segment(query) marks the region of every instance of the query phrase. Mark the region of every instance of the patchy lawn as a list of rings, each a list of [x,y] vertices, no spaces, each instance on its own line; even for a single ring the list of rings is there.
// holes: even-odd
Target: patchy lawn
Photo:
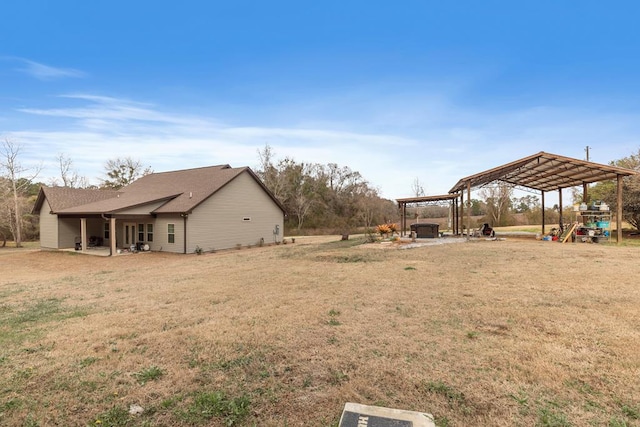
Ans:
[[[640,247],[562,243],[529,240],[477,241],[404,250],[384,250],[352,240],[341,242],[338,237],[298,237],[295,244],[198,255],[144,254],[105,258],[69,253],[23,251],[3,254],[0,268],[0,425],[26,426],[71,425],[86,426],[209,425],[232,426],[335,426],[346,401],[433,413],[439,426],[489,425],[494,426],[631,426],[640,423],[640,285]]]

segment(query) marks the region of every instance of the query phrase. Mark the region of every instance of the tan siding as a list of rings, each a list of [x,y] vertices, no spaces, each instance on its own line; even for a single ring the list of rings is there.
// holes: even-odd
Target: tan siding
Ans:
[[[57,214],[50,214],[51,208],[46,198],[43,203],[39,214],[40,232],[40,246],[43,248],[54,249],[58,249],[58,229]]]
[[[58,223],[58,231],[59,229],[58,238],[58,248],[71,248],[75,247],[75,241],[76,237],[80,237],[81,232],[80,227],[80,218],[59,218]]]
[[[244,172],[196,208],[188,218],[187,227],[187,253],[193,253],[197,245],[206,251],[233,248],[238,244],[245,246],[258,244],[262,238],[266,244],[275,242],[273,232],[276,225],[279,227],[280,233],[277,240],[282,240],[283,226],[283,213],[275,203],[263,189],[251,176],[248,172]],[[246,217],[251,221],[242,221]]]
[[[103,238],[103,246],[109,246],[109,240],[104,240],[104,225],[106,221],[102,219],[92,218],[88,218],[87,221],[87,239],[93,236],[100,237],[98,238]]]
[[[155,219],[154,228],[154,242],[149,243],[151,251],[159,251],[179,253],[184,253],[184,219],[178,215],[160,215]],[[174,224],[175,236],[175,243],[172,244],[168,243],[168,224]]]

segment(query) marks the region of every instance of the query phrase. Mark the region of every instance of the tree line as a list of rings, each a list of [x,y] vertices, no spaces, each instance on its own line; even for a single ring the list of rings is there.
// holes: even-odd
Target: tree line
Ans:
[[[285,228],[287,233],[329,232],[343,234],[366,229],[378,224],[398,221],[399,215],[395,202],[381,197],[378,191],[359,172],[335,163],[326,164],[299,162],[289,157],[277,160],[271,146],[265,145],[258,153],[259,164],[256,173],[266,186],[283,205],[286,213]],[[89,180],[77,173],[70,158],[60,153],[56,158],[59,169],[59,177],[50,178],[47,184],[38,181],[40,166],[25,167],[20,163],[21,145],[5,138],[0,145],[0,245],[4,246],[8,238],[12,238],[19,247],[23,240],[36,240],[38,236],[38,217],[31,214],[40,186],[44,185],[77,188],[118,189],[147,174],[152,173],[152,169],[129,157],[105,160],[103,175],[97,185],[89,184]],[[516,225],[516,217],[525,217],[528,224],[541,224],[542,209],[539,197],[534,195],[514,197],[512,185],[499,183],[484,188],[478,193],[480,197],[470,200],[471,214],[480,218],[479,222],[487,222],[494,226]],[[636,229],[640,230],[640,175],[623,178],[623,218]],[[616,183],[611,180],[593,184],[589,190],[590,200],[601,200],[617,210]],[[425,218],[448,217],[449,209],[445,207],[431,206],[416,209],[410,214]],[[640,172],[640,149],[635,153],[609,164]],[[545,216],[550,223],[558,219],[558,205],[545,209]],[[571,189],[573,204],[582,202],[582,188]],[[416,179],[411,187],[417,196],[424,195],[423,185]]]
[[[397,220],[398,212],[394,202],[380,197],[379,192],[358,172],[348,167],[332,163],[325,164],[298,162],[288,156],[278,161],[271,147],[267,145],[258,151],[259,163],[256,173],[265,185],[284,206],[287,213],[285,227],[289,233],[299,233],[309,229],[345,234],[357,229],[368,228],[376,224]]]
[[[284,206],[286,214],[285,227],[287,232],[303,233],[311,229],[326,232],[350,233],[354,230],[372,226],[379,223],[397,220],[397,210],[393,201],[381,198],[377,189],[371,186],[360,173],[334,163],[322,164],[298,162],[289,157],[276,161],[272,149],[267,145],[258,154],[260,165],[256,173],[265,185]],[[56,158],[59,175],[49,179],[46,184],[38,180],[42,166],[24,167],[20,162],[22,146],[6,138],[0,145],[0,245],[4,246],[9,237],[20,247],[23,241],[38,240],[38,217],[31,214],[40,187],[44,185],[73,188],[116,189],[122,188],[140,177],[153,172],[151,168],[130,157],[105,160],[103,174],[97,185],[89,183],[89,179],[79,174],[74,167],[73,160],[61,153]]]
[[[46,185],[76,188],[117,189],[124,187],[141,176],[152,172],[149,167],[144,167],[140,162],[129,157],[112,159],[107,160],[104,165],[105,171],[105,177],[100,178],[100,185],[92,185],[87,178],[79,175],[73,166],[73,161],[61,153],[56,158],[59,168],[59,177],[50,178],[48,184],[38,181],[38,177],[42,169],[41,165],[26,167],[21,162],[22,145],[5,138],[0,144],[0,247],[6,246],[7,239],[11,238],[15,243],[16,247],[21,247],[23,241],[30,241],[37,240],[39,236],[39,224],[37,215],[31,215],[40,187]]]

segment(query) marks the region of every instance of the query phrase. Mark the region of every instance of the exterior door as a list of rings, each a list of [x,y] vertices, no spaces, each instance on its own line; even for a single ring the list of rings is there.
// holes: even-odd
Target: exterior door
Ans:
[[[137,227],[136,223],[124,223],[124,247],[128,249],[131,245],[135,245],[137,240]]]

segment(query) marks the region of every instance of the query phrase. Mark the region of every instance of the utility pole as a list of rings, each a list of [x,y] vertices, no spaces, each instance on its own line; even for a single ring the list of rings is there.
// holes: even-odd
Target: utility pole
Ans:
[[[586,154],[586,161],[590,161],[590,148],[592,147],[586,146],[585,150]]]

